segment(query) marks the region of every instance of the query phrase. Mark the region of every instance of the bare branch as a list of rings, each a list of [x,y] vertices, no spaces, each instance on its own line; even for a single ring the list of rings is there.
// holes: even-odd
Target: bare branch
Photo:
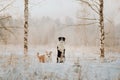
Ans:
[[[10,28],[17,29],[15,28],[23,29],[25,27],[14,27],[10,26],[5,28]],[[5,27],[0,27],[0,28],[4,28]]]
[[[98,20],[100,19],[90,18],[84,18],[78,17],[79,19],[90,20]]]
[[[6,30],[16,37],[14,34],[14,32],[13,32],[9,29],[5,27],[3,28]]]
[[[95,9],[94,9],[90,3],[84,0],[78,0],[86,4],[95,12],[99,15],[99,12]]]
[[[105,17],[104,18],[110,23],[111,23],[113,22],[109,19]]]
[[[7,16],[7,17],[0,18],[0,20],[2,20],[6,19],[11,18],[11,16]]]
[[[92,23],[80,24],[75,25],[75,26],[86,25],[92,25],[97,23],[99,22],[92,22]]]
[[[12,1],[1,9],[0,12],[1,12],[10,6],[15,0]]]
[[[81,24],[75,24],[71,25],[63,24],[61,25],[67,26],[69,27],[61,27],[60,30],[67,29],[65,28],[69,28],[72,27],[70,28],[79,27],[85,25],[93,25],[98,23],[100,22],[95,22],[91,23]]]
[[[100,22],[93,22],[89,23],[81,24],[75,24],[71,25],[63,24],[63,25],[71,27],[69,26],[78,26],[87,25],[91,25],[99,23]]]
[[[95,0],[94,1],[97,5],[101,5]]]
[[[96,5],[94,2],[93,5],[97,10],[101,9],[97,6],[99,5]]]
[[[6,27],[1,23],[2,28],[6,30],[12,34],[12,35],[16,37],[17,36],[13,33],[15,32],[13,32],[9,29]]]

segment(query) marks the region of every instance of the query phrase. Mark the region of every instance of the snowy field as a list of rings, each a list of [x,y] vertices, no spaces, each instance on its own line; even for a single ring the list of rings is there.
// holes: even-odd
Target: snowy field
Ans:
[[[66,47],[66,59],[65,63],[56,63],[56,49],[51,47],[52,48],[46,47],[36,47],[32,48],[32,46],[29,50],[28,57],[24,57],[23,52],[23,51],[20,47],[16,46],[7,46],[7,48],[6,49],[2,47],[1,46],[0,57],[0,80],[120,80],[120,53],[114,53],[112,52],[106,53],[104,62],[102,63],[100,62],[99,55],[99,49],[93,47],[89,48],[81,47],[80,48],[74,47]],[[42,55],[46,50],[51,51],[53,52],[52,57],[52,62],[50,63],[39,63],[37,56],[36,57],[37,52],[40,52]]]

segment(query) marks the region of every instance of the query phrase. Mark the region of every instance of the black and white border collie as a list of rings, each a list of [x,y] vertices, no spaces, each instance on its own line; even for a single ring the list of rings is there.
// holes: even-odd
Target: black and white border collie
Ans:
[[[59,44],[57,46],[57,63],[64,63],[65,61],[65,49],[64,45],[65,41],[65,37],[59,37],[58,40],[59,40]]]

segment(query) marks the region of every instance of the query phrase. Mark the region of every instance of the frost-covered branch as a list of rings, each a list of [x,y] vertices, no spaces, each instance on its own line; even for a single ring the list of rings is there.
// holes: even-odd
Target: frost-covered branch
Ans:
[[[0,10],[1,13],[3,11],[10,6],[15,0],[12,1],[5,6],[1,9]]]
[[[11,16],[6,16],[8,17],[4,17],[0,18],[0,22],[2,20],[11,18]]]
[[[100,19],[90,18],[86,18],[88,17],[82,18],[83,17],[78,17],[79,19],[90,20],[98,20]]]
[[[16,37],[13,31],[12,31],[5,26],[3,25],[5,24],[1,23],[0,22],[1,26],[0,28],[4,28],[2,29],[6,30],[12,34],[12,35]]]
[[[93,11],[99,15],[99,12],[93,7],[94,6],[87,1],[85,0],[77,0],[80,1],[83,3],[84,3],[90,7]]]

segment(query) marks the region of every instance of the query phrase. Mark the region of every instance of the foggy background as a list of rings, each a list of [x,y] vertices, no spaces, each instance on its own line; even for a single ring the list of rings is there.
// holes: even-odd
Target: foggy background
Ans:
[[[99,28],[97,24],[87,25],[79,25],[79,26],[76,24],[84,23],[93,22],[80,19],[79,17],[90,17],[97,18],[97,15],[87,6],[75,0],[38,0],[30,0],[29,11],[29,45],[33,46],[52,45],[56,45],[58,40],[56,39],[60,36],[65,36],[66,38],[66,45],[73,46],[78,46],[76,47],[85,46],[92,46],[99,47],[100,40],[99,35]],[[23,16],[24,10],[24,1],[22,0],[0,0],[0,8],[4,7],[7,4],[11,2],[13,3],[7,8],[4,11],[0,12],[0,16],[1,18],[4,16],[11,16],[9,17],[11,18],[0,21],[0,28],[1,26],[12,27],[8,29],[11,31],[5,31],[7,30],[1,28],[0,31],[0,44],[3,45],[18,45],[23,46],[23,36],[24,30],[23,26],[24,14]],[[120,10],[120,1],[118,0],[105,0],[104,5],[105,31],[105,46],[110,48],[112,50],[118,51],[120,46],[120,14],[119,16]]]

